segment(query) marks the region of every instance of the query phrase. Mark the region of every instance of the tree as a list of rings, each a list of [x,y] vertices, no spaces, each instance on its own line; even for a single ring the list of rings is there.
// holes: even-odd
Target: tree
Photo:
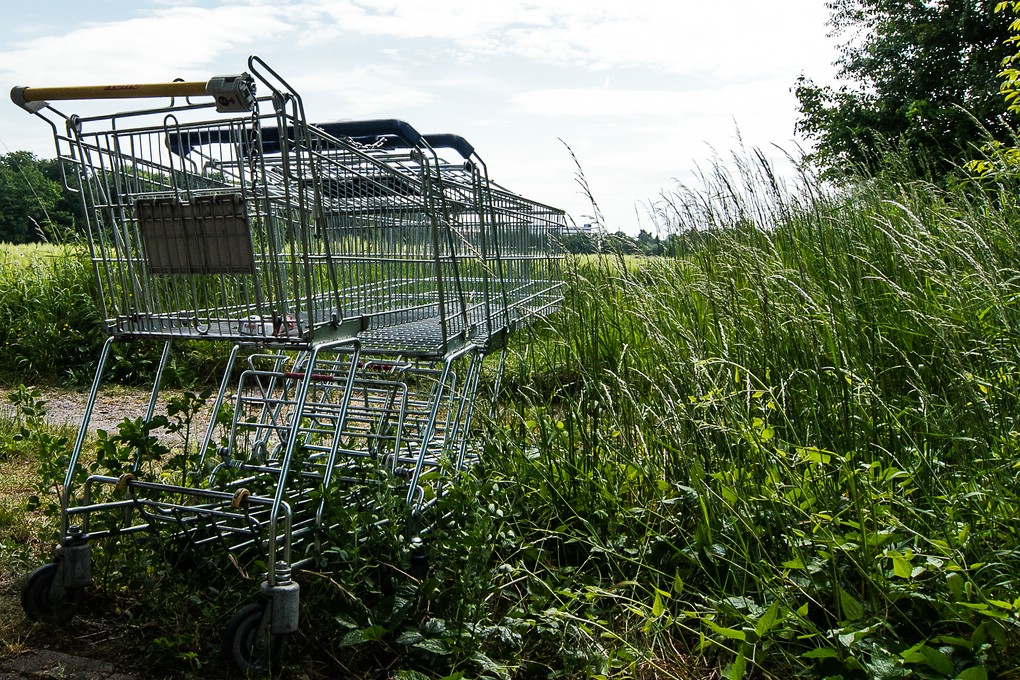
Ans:
[[[603,239],[602,246],[602,252],[618,254],[632,255],[639,254],[640,250],[634,238],[621,230],[611,234],[606,234]]]
[[[636,239],[636,244],[638,248],[643,254],[651,256],[663,255],[663,247],[661,242],[658,237],[643,229],[641,229]]]
[[[837,64],[840,86],[818,86],[802,74],[795,87],[800,116],[795,128],[815,144],[814,159],[832,175],[858,168],[876,171],[888,147],[901,148],[935,174],[944,173],[991,138],[1008,140],[1010,132],[1003,118],[998,74],[1009,49],[1004,43],[1009,34],[1007,18],[995,12],[992,0],[834,0],[828,3],[833,35],[844,39]]]
[[[1006,42],[1010,49],[1010,53],[1001,61],[1002,69],[999,75],[1003,80],[1000,89],[1011,112],[1020,113],[1020,0],[999,1],[995,8],[995,13],[1013,14],[1008,27],[1009,35]]]
[[[0,241],[15,243],[25,243],[43,240],[54,233],[62,231],[73,224],[75,211],[65,195],[62,184],[54,178],[60,172],[56,161],[38,161],[32,153],[24,151],[15,151],[0,157]]]
[[[565,252],[573,254],[591,254],[597,252],[597,243],[589,234],[581,232],[567,233],[562,238],[562,244]]]

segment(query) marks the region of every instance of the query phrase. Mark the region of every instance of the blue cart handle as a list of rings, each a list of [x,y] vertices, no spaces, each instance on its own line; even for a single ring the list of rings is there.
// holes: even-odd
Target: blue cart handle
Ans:
[[[339,138],[349,138],[366,146],[373,145],[388,149],[403,148],[415,148],[424,145],[434,148],[450,148],[467,160],[474,154],[474,148],[465,138],[454,134],[436,134],[422,135],[407,122],[395,119],[377,119],[373,120],[319,123],[313,126],[330,135]],[[194,147],[206,144],[214,144],[229,141],[231,135],[228,130],[205,130],[201,131],[171,132],[167,136],[167,146],[175,153],[181,156],[187,156]],[[261,132],[262,152],[271,153],[279,149],[279,129],[274,127],[264,127]]]
[[[434,148],[447,148],[455,150],[466,160],[470,158],[474,153],[474,148],[464,137],[454,134],[444,133],[442,134],[426,134],[424,138],[427,144]]]
[[[335,137],[363,138],[372,137],[396,137],[408,148],[420,147],[423,142],[422,135],[407,122],[395,119],[377,119],[373,120],[332,122],[316,124],[316,127]]]
[[[393,119],[378,119],[380,120],[349,121],[319,124],[315,126],[335,137],[347,137],[364,144],[370,144],[380,140],[385,148],[412,148],[420,146],[423,142],[433,148],[447,148],[455,150],[465,159],[469,159],[474,152],[473,146],[463,137],[453,134],[432,134],[422,135],[405,121]]]
[[[465,160],[469,159],[474,152],[474,147],[461,136],[450,134],[426,134],[421,137],[430,148],[448,148],[457,151]],[[399,137],[392,135],[371,135],[359,137],[347,137],[357,144],[376,149],[392,150],[408,148],[408,144]]]

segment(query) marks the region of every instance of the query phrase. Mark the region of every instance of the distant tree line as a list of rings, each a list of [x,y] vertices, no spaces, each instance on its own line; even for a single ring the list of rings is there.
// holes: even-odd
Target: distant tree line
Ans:
[[[572,254],[606,254],[681,257],[695,253],[718,237],[718,229],[691,229],[670,233],[663,238],[642,229],[636,237],[621,231],[612,233],[576,232],[566,235],[562,240],[565,251]]]
[[[28,151],[15,151],[0,157],[0,241],[18,244],[52,240],[74,229],[81,219],[82,210],[77,196],[65,190],[59,162],[55,159],[39,159]]]
[[[642,228],[636,237],[621,231],[613,233],[579,232],[570,233],[563,237],[563,245],[566,252],[574,254],[585,254],[608,253],[655,256],[667,254],[668,244],[676,235],[671,235],[664,240]]]

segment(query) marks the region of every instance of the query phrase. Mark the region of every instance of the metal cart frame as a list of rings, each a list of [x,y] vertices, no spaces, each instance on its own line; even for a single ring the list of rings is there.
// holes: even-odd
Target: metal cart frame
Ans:
[[[299,587],[291,575],[318,555],[329,526],[328,503],[357,502],[358,489],[375,483],[399,489],[411,517],[419,517],[475,455],[468,442],[483,357],[505,350],[507,339],[518,327],[555,310],[562,299],[562,211],[518,196],[491,181],[485,164],[467,141],[455,134],[423,135],[402,120],[310,124],[300,95],[259,57],[252,56],[246,73],[197,82],[62,88],[13,88],[12,101],[50,124],[68,188],[80,194],[87,218],[84,228],[107,335],[60,493],[60,540],[55,561],[36,570],[23,589],[23,605],[30,618],[61,622],[73,616],[91,576],[90,541],[153,530],[194,547],[218,545],[230,553],[263,555],[268,569],[256,604],[241,609],[229,625],[225,648],[232,663],[247,671],[262,671],[279,650],[282,637],[298,629]],[[82,479],[81,455],[114,343],[153,338],[164,342],[146,417],[152,418],[172,346],[182,340],[216,340],[231,343],[211,420],[191,470],[169,481],[144,479],[138,464],[121,476],[95,474]],[[157,98],[149,108],[66,116],[52,101]],[[232,413],[224,443],[214,441],[219,412]]]

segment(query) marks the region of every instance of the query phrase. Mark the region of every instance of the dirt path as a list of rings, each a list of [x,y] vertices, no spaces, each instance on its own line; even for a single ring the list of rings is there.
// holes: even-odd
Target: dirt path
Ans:
[[[136,676],[119,672],[114,664],[48,650],[40,650],[28,652],[0,662],[0,680],[40,680],[44,679],[81,680],[136,680]]]
[[[150,398],[149,390],[114,386],[101,389],[94,408],[90,425],[92,431],[100,429],[112,432],[125,417],[134,419],[145,416]],[[88,395],[88,390],[76,390],[48,387],[39,389],[45,402],[46,418],[51,424],[68,426],[77,429],[80,425]],[[0,394],[5,396],[0,404],[0,415],[14,416],[15,408],[6,397],[15,388],[1,387]],[[180,392],[168,390],[161,393],[157,401],[155,414],[166,413],[167,399],[178,396]]]

